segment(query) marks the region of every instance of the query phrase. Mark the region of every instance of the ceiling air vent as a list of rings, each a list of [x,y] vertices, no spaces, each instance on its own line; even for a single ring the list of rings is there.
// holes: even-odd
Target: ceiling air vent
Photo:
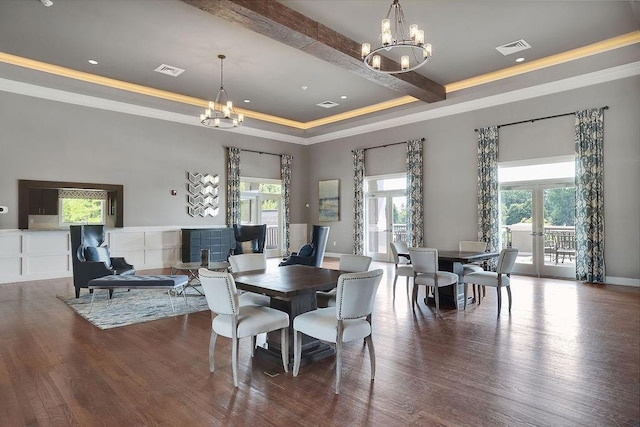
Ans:
[[[332,101],[324,101],[315,105],[325,108],[332,108],[339,105],[339,104]]]
[[[531,48],[531,46],[523,39],[522,39],[496,47],[499,52],[505,56],[521,51]]]
[[[178,76],[186,70],[183,69],[165,64],[161,64],[163,65],[158,66],[154,71],[171,76],[176,77]]]

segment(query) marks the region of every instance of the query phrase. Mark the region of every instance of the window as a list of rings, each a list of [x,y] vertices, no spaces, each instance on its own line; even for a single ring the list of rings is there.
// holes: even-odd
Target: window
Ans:
[[[82,190],[64,189],[59,191],[59,219],[60,225],[83,224],[105,224],[106,220],[106,210],[107,192],[98,190]]]

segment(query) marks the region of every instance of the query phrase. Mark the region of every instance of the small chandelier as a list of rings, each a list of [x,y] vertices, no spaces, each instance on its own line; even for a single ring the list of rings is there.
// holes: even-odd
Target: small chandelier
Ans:
[[[242,126],[244,120],[244,116],[235,112],[232,101],[229,98],[223,86],[223,60],[227,57],[224,55],[217,55],[221,62],[220,67],[220,88],[214,101],[209,101],[208,107],[203,114],[200,115],[201,124],[206,126],[227,129]]]
[[[375,71],[388,74],[402,73],[415,70],[425,64],[432,57],[432,48],[430,43],[424,43],[424,30],[420,30],[416,24],[412,24],[407,27],[403,10],[398,0],[393,0],[385,18],[381,22],[381,32],[378,39],[379,45],[373,49],[369,43],[362,43],[361,57],[367,67]],[[400,70],[395,63],[396,69],[381,69],[381,55],[382,51],[395,55],[396,62],[399,56]],[[393,23],[390,18],[393,9]],[[392,26],[395,22],[395,32]]]

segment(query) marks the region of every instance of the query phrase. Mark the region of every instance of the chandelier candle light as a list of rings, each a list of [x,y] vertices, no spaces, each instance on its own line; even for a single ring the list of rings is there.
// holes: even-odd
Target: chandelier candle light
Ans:
[[[361,57],[367,67],[375,71],[388,74],[401,73],[415,70],[425,64],[432,55],[432,48],[430,43],[425,43],[424,30],[419,29],[418,25],[412,24],[407,27],[406,20],[399,0],[393,0],[385,18],[381,23],[381,32],[378,39],[379,45],[373,49],[370,43],[362,43]],[[396,69],[381,69],[381,55],[383,50],[389,55],[395,55],[395,61],[399,55],[400,68],[398,70],[395,62]],[[393,23],[391,17],[393,10]],[[395,32],[393,27],[395,24]]]
[[[223,86],[223,60],[227,57],[224,55],[218,55],[220,62],[220,88],[214,101],[209,101],[208,107],[203,114],[200,115],[200,120],[202,125],[218,128],[232,128],[242,126],[244,120],[244,116],[235,112],[232,101],[229,98]]]

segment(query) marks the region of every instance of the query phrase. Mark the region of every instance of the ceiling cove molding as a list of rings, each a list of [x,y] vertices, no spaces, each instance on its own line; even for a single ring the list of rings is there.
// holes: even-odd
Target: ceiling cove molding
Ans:
[[[195,126],[212,131],[219,131],[219,129],[205,128],[199,121],[198,117],[143,106],[65,91],[17,81],[0,78],[0,91],[8,92],[48,100],[121,113],[162,120],[183,124]],[[233,130],[233,132],[280,141],[299,144],[306,144],[306,139],[276,132],[249,128],[244,126]]]
[[[357,126],[344,130],[307,138],[307,144],[314,144],[338,139],[415,123],[501,105],[580,88],[634,76],[640,74],[640,61],[569,78],[534,86],[463,102],[391,119],[378,121],[367,125]]]
[[[312,137],[300,137],[272,131],[258,129],[247,126],[236,128],[232,132],[250,136],[303,145],[309,145],[415,123],[529,99],[638,75],[640,74],[640,61],[591,73],[477,99],[466,101],[396,118],[378,121],[375,123],[364,125]],[[0,91],[2,91],[54,101],[168,121],[203,128],[196,117],[97,97],[91,96],[0,78]],[[219,130],[206,128],[211,131]]]

